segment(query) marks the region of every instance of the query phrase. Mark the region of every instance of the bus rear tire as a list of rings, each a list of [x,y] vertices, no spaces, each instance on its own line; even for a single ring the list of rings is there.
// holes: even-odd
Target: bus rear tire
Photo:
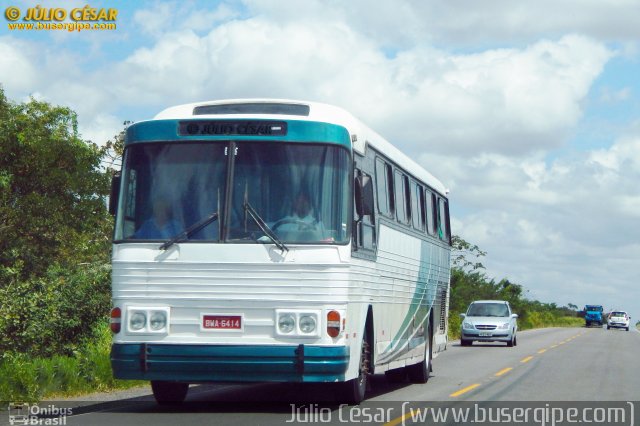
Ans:
[[[179,405],[185,400],[189,387],[189,383],[183,383],[163,381],[151,381],[151,385],[154,397],[159,405]]]
[[[429,325],[428,334],[427,338],[425,342],[425,355],[424,359],[420,363],[413,365],[407,367],[407,373],[409,378],[412,383],[423,384],[428,382],[431,370],[432,356],[432,336],[431,325]]]

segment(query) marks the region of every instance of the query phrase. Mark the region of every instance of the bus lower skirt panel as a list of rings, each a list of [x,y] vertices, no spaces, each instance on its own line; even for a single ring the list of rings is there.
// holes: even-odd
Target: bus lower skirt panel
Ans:
[[[214,382],[332,382],[344,380],[349,361],[348,347],[328,347],[297,345],[283,346],[247,345],[178,345],[156,344],[112,344],[111,363],[115,379],[183,381],[191,383]]]

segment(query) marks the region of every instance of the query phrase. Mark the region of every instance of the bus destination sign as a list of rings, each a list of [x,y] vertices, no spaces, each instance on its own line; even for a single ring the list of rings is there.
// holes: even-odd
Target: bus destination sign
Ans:
[[[205,121],[183,121],[179,122],[179,135],[184,136],[216,136],[220,135],[225,136],[285,136],[287,133],[287,123],[283,121],[229,121],[207,120]]]

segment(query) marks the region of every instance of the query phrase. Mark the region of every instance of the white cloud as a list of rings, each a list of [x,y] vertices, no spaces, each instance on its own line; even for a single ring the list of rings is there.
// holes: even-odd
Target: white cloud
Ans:
[[[578,33],[606,41],[621,41],[636,42],[640,37],[640,28],[637,24],[637,18],[640,14],[640,4],[634,0],[618,0],[613,3],[596,0],[540,0],[532,2],[515,2],[507,0],[488,0],[480,2],[472,2],[456,0],[437,0],[425,2],[414,2],[409,0],[381,1],[373,3],[363,0],[349,1],[346,18],[359,31],[382,44],[390,40],[394,45],[413,46],[423,43],[454,46],[486,46],[490,44],[523,44],[530,40],[549,37],[558,38],[567,33]],[[268,10],[262,0],[248,4],[261,3],[261,10]]]
[[[608,87],[605,87],[601,89],[600,97],[600,101],[606,103],[615,103],[622,102],[629,99],[631,95],[631,87],[625,87],[619,90],[614,90]]]
[[[144,9],[138,10],[134,13],[133,20],[138,29],[147,34],[154,35],[164,34],[173,26],[174,14],[176,9],[175,4],[167,3],[157,3],[153,9]]]
[[[83,121],[79,126],[79,132],[83,140],[89,140],[99,145],[103,145],[108,141],[113,139],[120,131],[124,129],[124,125],[122,120],[110,114],[99,113],[90,121]]]
[[[36,57],[28,55],[29,49],[28,50],[29,43],[10,37],[2,37],[0,40],[0,81],[6,90],[13,92],[29,93],[40,74],[34,65]]]
[[[382,135],[394,135],[394,141],[403,148],[416,153],[425,150],[471,156],[485,151],[515,155],[560,146],[581,116],[581,105],[591,85],[612,53],[600,43],[580,36],[567,36],[557,41],[540,41],[522,49],[496,49],[474,54],[455,54],[435,49],[421,48],[402,52],[390,59],[375,45],[343,23],[287,23],[282,26],[258,17],[241,21],[231,21],[217,27],[203,37],[189,30],[163,34],[152,47],[139,49],[115,70],[113,89],[123,101],[166,106],[174,103],[228,97],[276,97],[303,98],[336,103],[351,110],[366,122],[375,123]]]
[[[466,156],[493,153],[517,156],[562,145],[581,116],[581,106],[591,85],[613,53],[597,40],[571,34],[555,40],[538,41],[520,48],[496,48],[474,53],[454,52],[432,47],[423,42],[401,48],[389,56],[384,49],[391,43],[369,38],[369,33],[359,31],[353,7],[340,7],[340,3],[309,2],[306,13],[286,2],[246,2],[247,8],[257,16],[238,20],[239,9],[223,4],[209,11],[192,7],[178,8],[176,3],[156,5],[153,10],[137,10],[133,21],[156,40],[149,46],[136,49],[128,58],[105,69],[81,77],[60,62],[74,63],[79,56],[73,52],[66,61],[47,59],[47,69],[35,71],[28,67],[30,60],[15,50],[12,61],[25,67],[25,80],[44,87],[46,80],[57,82],[47,90],[34,88],[52,100],[63,99],[90,119],[98,114],[116,114],[116,107],[127,106],[160,110],[171,104],[226,97],[283,97],[319,100],[340,105],[350,110],[414,156],[424,152]],[[395,19],[390,13],[391,3],[383,3],[366,11],[366,20]],[[402,3],[396,8],[400,17],[418,16],[425,11],[412,3]],[[195,22],[201,31],[208,20],[218,24],[206,34],[183,28]],[[118,99],[117,104],[110,106],[109,99]],[[414,26],[409,19],[406,28]],[[148,116],[126,118],[141,119]]]
[[[453,177],[451,200],[454,211],[453,232],[488,252],[488,257],[483,261],[489,273],[499,279],[505,277],[527,286],[534,298],[561,303],[594,303],[599,300],[609,308],[623,308],[640,312],[640,304],[633,302],[640,299],[640,293],[636,285],[638,270],[637,260],[640,253],[640,199],[637,188],[640,177],[640,125],[634,125],[609,148],[543,162],[539,158],[515,159],[502,156],[484,156],[469,162],[457,157],[422,157],[421,162],[442,177]]]
[[[184,7],[184,5],[176,2],[159,2],[154,5],[153,9],[141,9],[136,11],[133,18],[134,22],[139,29],[146,34],[157,37],[176,31],[186,30],[199,31],[205,31],[223,22],[239,16],[239,12],[228,4],[222,3],[213,8],[208,7],[201,9],[194,7]]]

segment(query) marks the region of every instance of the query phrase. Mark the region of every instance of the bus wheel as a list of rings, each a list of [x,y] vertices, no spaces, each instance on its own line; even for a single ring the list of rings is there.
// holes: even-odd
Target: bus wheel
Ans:
[[[362,342],[358,377],[343,383],[344,398],[347,403],[353,405],[359,404],[364,399],[368,382],[370,371],[370,345],[367,332],[365,331]]]
[[[429,374],[431,370],[432,354],[432,345],[431,347],[432,337],[431,326],[430,324],[427,338],[425,342],[425,355],[423,361],[417,364],[413,365],[407,367],[407,373],[411,382],[423,384],[428,382],[429,378]]]
[[[180,404],[185,400],[189,387],[189,383],[184,383],[161,381],[151,381],[151,385],[154,397],[159,405],[176,405]]]

